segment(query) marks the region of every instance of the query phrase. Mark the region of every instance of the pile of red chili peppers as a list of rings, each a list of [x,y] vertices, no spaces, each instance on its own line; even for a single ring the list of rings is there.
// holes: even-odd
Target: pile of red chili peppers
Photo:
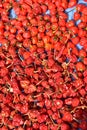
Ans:
[[[84,4],[77,4],[78,0],[22,0],[18,1],[14,0],[0,0],[0,130],[80,130],[87,130],[87,6]],[[75,6],[75,12],[72,20],[68,20],[68,16],[65,9]],[[12,9],[15,11],[16,17],[12,18],[11,13]],[[78,42],[82,48],[78,48]],[[81,21],[77,24],[78,19]]]

